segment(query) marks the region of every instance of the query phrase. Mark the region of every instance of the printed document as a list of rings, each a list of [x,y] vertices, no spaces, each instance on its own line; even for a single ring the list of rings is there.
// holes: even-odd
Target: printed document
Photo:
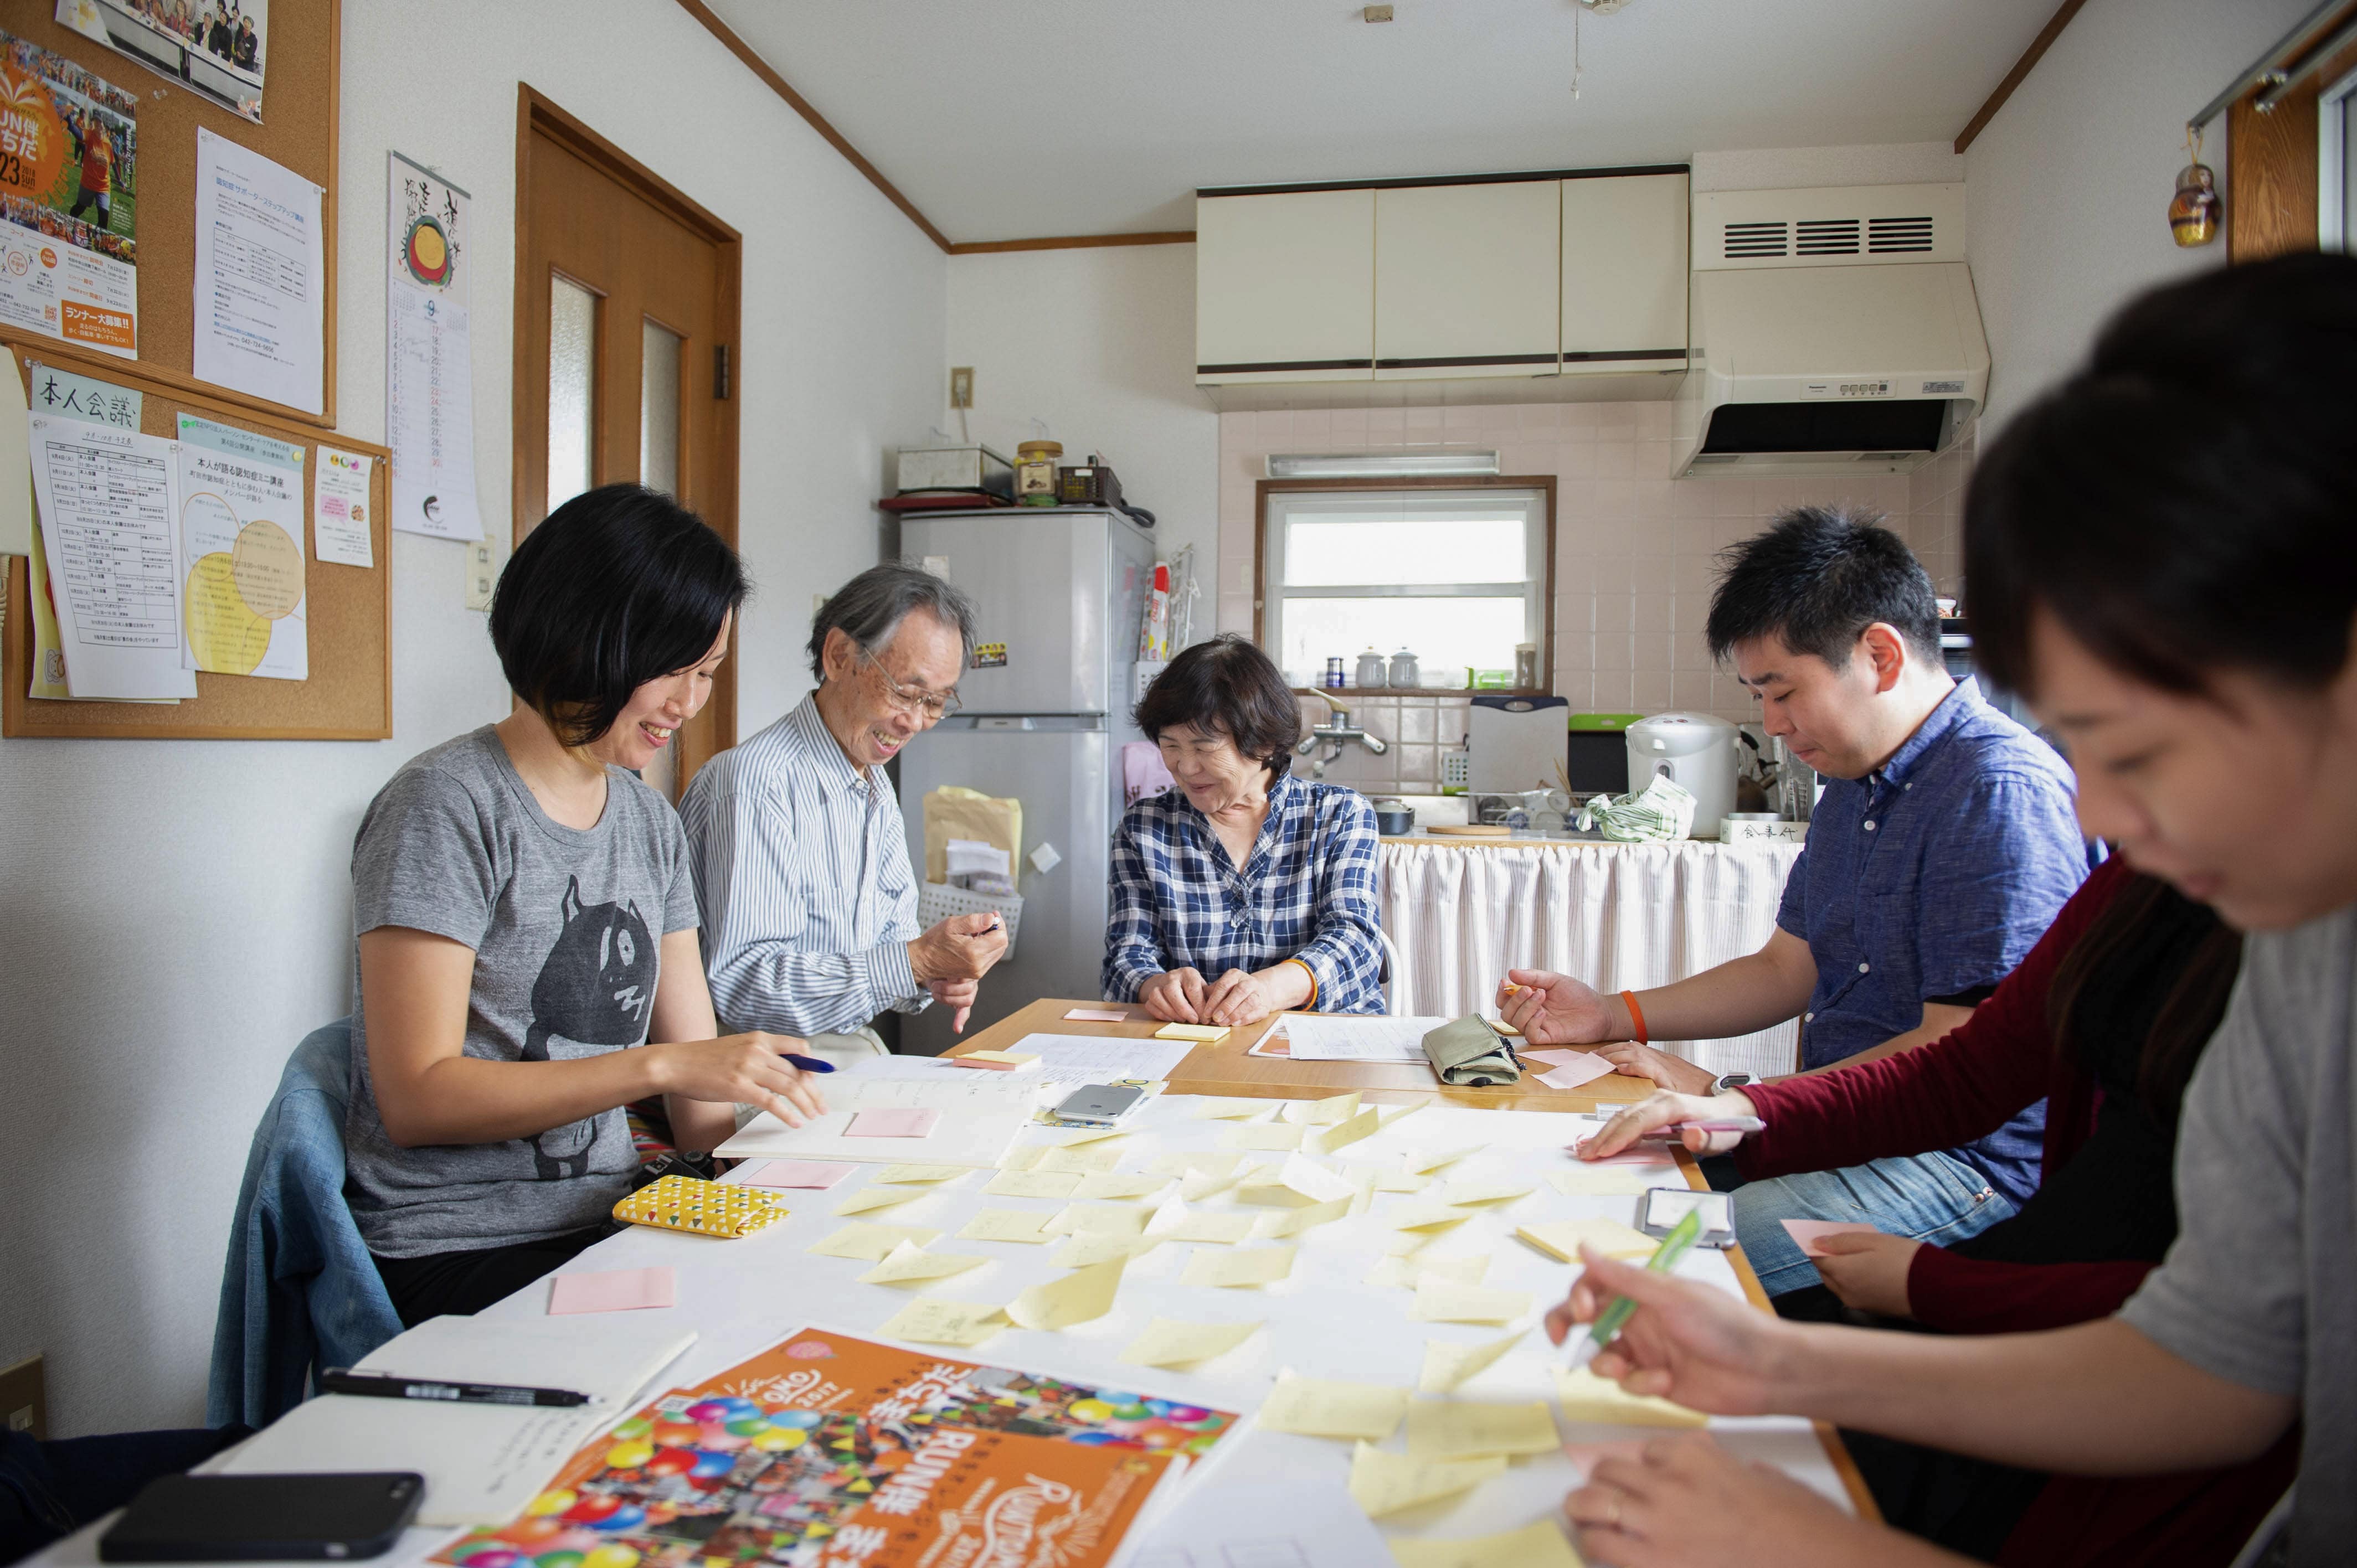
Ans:
[[[199,379],[315,414],[323,411],[325,274],[320,189],[307,179],[236,143],[199,126],[198,145],[193,371]]]
[[[1446,1018],[1433,1017],[1291,1014],[1285,1018],[1292,1059],[1427,1064],[1421,1040],[1425,1035],[1451,1021]]]
[[[182,603],[178,584],[178,444],[153,436],[36,414],[28,419],[35,491],[69,692],[75,698],[178,699],[196,696],[194,671],[183,669]]]

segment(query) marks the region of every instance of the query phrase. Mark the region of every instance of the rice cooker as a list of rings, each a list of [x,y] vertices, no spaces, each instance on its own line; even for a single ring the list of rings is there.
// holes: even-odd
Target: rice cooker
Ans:
[[[1648,717],[1629,725],[1626,731],[1630,792],[1641,792],[1656,776],[1667,776],[1697,798],[1691,837],[1716,838],[1721,819],[1737,810],[1737,786],[1741,742],[1738,725],[1712,714],[1671,711]]]

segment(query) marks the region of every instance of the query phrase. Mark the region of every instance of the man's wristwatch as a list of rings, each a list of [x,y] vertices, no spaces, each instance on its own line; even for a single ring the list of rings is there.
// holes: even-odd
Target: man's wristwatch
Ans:
[[[1719,1076],[1711,1086],[1713,1094],[1722,1093],[1752,1086],[1760,1081],[1755,1075],[1745,1072],[1732,1072]]]

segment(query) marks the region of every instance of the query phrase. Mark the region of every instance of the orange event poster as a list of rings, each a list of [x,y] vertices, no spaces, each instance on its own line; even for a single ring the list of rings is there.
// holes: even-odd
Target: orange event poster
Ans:
[[[582,1450],[515,1522],[473,1530],[434,1560],[472,1568],[1092,1568],[1110,1561],[1157,1486],[1233,1430],[1236,1414],[1142,1394],[912,1352],[809,1328],[696,1387],[667,1394]]]

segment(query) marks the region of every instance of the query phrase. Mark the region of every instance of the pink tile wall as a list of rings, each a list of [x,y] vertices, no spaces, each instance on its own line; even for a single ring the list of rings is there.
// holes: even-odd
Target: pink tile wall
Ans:
[[[1253,632],[1256,484],[1270,451],[1362,450],[1448,440],[1497,447],[1504,473],[1557,478],[1555,691],[1577,711],[1658,712],[1674,708],[1711,712],[1742,723],[1756,717],[1753,699],[1709,660],[1703,639],[1717,552],[1754,533],[1780,509],[1810,502],[1878,509],[1914,544],[1945,593],[1960,569],[1956,521],[1970,456],[1961,448],[1915,474],[1673,480],[1668,403],[1551,403],[1222,413],[1221,417],[1217,629]],[[1398,743],[1381,759],[1352,746],[1326,777],[1376,789],[1427,793],[1437,786],[1439,748],[1462,738],[1465,699],[1367,697],[1352,703],[1368,730]],[[1322,723],[1323,705],[1310,701],[1304,713]]]

